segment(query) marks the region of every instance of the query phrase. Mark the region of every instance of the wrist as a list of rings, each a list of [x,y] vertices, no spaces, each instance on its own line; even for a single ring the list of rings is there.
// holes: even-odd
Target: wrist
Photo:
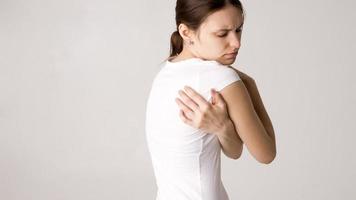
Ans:
[[[230,118],[227,118],[224,122],[221,128],[217,133],[218,136],[227,134],[228,133],[232,131],[233,129],[234,131],[234,125]]]

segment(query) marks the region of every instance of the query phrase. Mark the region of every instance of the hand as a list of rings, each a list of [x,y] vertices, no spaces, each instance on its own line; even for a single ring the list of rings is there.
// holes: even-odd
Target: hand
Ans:
[[[212,102],[207,102],[202,96],[189,86],[184,86],[185,91],[179,89],[179,94],[182,99],[176,98],[175,100],[181,110],[180,109],[179,115],[183,122],[191,126],[209,133],[216,134],[222,129],[226,127],[230,120],[227,109],[226,104],[221,94],[213,89],[211,90]]]

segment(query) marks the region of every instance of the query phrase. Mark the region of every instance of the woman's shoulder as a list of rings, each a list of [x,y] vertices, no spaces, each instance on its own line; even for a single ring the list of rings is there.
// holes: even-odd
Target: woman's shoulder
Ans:
[[[217,62],[212,62],[204,65],[201,65],[200,70],[200,76],[211,76],[216,77],[221,76],[225,76],[229,75],[229,76],[233,75],[234,76],[238,76],[238,74],[234,68],[232,66],[226,65],[221,64]]]
[[[231,66],[219,64],[212,64],[212,65],[205,68],[198,74],[198,78],[200,87],[203,91],[206,91],[212,88],[214,88],[218,91],[219,91],[228,85],[236,81],[242,80],[241,79],[236,71]]]

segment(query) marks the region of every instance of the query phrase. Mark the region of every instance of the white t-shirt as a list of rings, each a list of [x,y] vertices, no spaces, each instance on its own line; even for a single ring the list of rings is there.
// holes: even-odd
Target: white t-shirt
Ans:
[[[158,190],[156,200],[229,200],[227,193],[221,180],[220,162],[221,150],[219,141],[216,135],[199,130],[184,123],[179,116],[179,107],[175,100],[176,97],[180,97],[177,90],[182,89],[184,92],[184,86],[187,85],[191,87],[204,97],[207,101],[211,102],[211,96],[210,89],[214,88],[219,91],[228,85],[236,81],[241,80],[237,73],[232,69],[215,61],[209,60],[203,60],[199,58],[191,58],[177,62],[171,62],[166,60],[155,77],[149,95],[146,106],[146,136],[148,147],[150,153]]]

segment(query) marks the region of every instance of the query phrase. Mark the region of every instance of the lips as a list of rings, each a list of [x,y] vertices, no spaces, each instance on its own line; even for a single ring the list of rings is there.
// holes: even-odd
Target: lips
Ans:
[[[236,51],[235,52],[227,53],[227,55],[231,55],[239,53]]]
[[[235,52],[231,53],[225,54],[230,56],[237,55],[237,52]]]

